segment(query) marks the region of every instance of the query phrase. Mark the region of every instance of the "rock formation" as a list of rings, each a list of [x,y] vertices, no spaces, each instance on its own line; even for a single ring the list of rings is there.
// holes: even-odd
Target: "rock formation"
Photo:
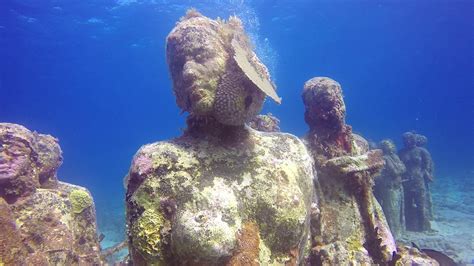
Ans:
[[[0,123],[0,232],[0,265],[96,265],[101,263],[99,246],[96,230],[95,208],[90,194],[85,188],[57,181],[56,172],[62,161],[61,149],[53,136],[34,133],[19,125],[4,123]]]
[[[169,35],[167,41],[167,58],[179,107],[188,113],[187,128],[182,136],[168,141],[161,141],[141,147],[134,157],[125,183],[127,188],[126,199],[127,221],[130,253],[132,262],[137,265],[151,264],[166,265],[256,265],[285,264],[294,265],[302,263],[308,250],[310,208],[313,195],[312,179],[314,175],[311,158],[302,142],[290,134],[256,131],[244,124],[255,116],[261,108],[265,95],[276,97],[266,69],[250,49],[250,45],[238,19],[233,16],[227,21],[209,19],[191,10],[176,26]]]

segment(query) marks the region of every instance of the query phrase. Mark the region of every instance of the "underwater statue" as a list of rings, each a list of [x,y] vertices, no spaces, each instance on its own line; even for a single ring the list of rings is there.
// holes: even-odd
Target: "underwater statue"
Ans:
[[[352,263],[373,264],[384,264],[393,260],[392,256],[396,250],[396,245],[386,222],[381,208],[372,194],[373,179],[381,170],[384,164],[381,150],[369,150],[369,143],[360,136],[353,134],[350,126],[345,124],[345,117],[346,111],[343,99],[341,86],[334,80],[324,77],[316,77],[306,82],[302,96],[305,107],[305,120],[310,129],[305,138],[306,145],[313,155],[318,175],[316,186],[316,194],[320,208],[312,214],[312,239],[313,243],[311,263],[317,265],[348,265]]]
[[[58,140],[51,136],[32,132],[20,125],[5,123],[0,123],[0,265],[98,265],[102,262],[96,228],[96,220],[94,203],[90,194],[85,188],[58,181],[56,172],[62,161],[62,152],[58,144]]]
[[[400,237],[405,229],[404,198],[404,194],[402,182],[402,176],[406,170],[405,166],[398,156],[395,145],[392,140],[387,139],[380,142],[379,147],[383,152],[383,156],[385,163],[385,165],[380,176],[376,178],[376,183],[374,189],[374,194],[381,205],[390,228],[392,232],[396,237]]]
[[[431,230],[430,220],[433,215],[429,183],[433,181],[433,177],[434,165],[430,153],[423,147],[428,140],[425,136],[411,132],[407,132],[402,135],[405,148],[399,151],[399,156],[406,167],[406,171],[403,177],[405,179],[403,183],[405,198],[405,211],[406,229],[412,231],[424,231]]]
[[[312,181],[314,176],[312,160],[303,143],[293,135],[275,132],[259,132],[245,125],[260,111],[267,94],[279,102],[267,70],[250,48],[249,41],[238,18],[230,17],[228,21],[210,19],[192,10],[178,22],[167,38],[167,58],[178,106],[189,114],[183,135],[175,139],[148,144],[141,147],[134,157],[126,181],[126,214],[130,256],[132,265],[300,265],[309,249],[309,222],[313,193]]]
[[[427,170],[426,170],[429,174],[425,175],[425,184],[427,193],[426,201],[427,199],[427,207],[430,220],[434,218],[433,206],[432,201],[432,196],[431,192],[430,185],[434,180],[434,163],[433,161],[430,153],[425,147],[429,139],[425,136],[420,134],[416,134],[416,146],[422,148],[427,155]]]

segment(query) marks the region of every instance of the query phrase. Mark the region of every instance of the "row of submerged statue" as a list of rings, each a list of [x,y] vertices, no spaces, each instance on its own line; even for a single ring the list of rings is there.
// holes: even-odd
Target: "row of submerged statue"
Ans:
[[[271,116],[257,116],[267,95],[280,102],[267,70],[252,50],[239,19],[231,16],[228,21],[208,19],[192,9],[176,26],[167,37],[167,58],[178,106],[189,113],[186,129],[181,137],[142,146],[135,156],[126,179],[126,217],[129,254],[128,263],[135,265],[343,265],[354,264],[409,265],[413,264],[438,265],[436,261],[415,250],[396,245],[382,210],[372,191],[375,177],[385,165],[381,150],[370,150],[366,140],[352,132],[351,127],[345,123],[345,108],[340,84],[328,78],[314,78],[305,83],[302,97],[305,107],[305,119],[310,129],[303,139],[279,131],[277,119]],[[17,125],[2,124],[0,134],[2,149],[0,165],[0,230],[7,233],[0,236],[0,264],[43,264],[90,265],[103,263],[96,232],[93,200],[85,189],[56,181],[55,172],[60,162],[60,149],[54,139],[49,139],[56,156],[45,157],[40,151],[48,147],[38,141],[39,135]]]
[[[423,147],[428,140],[425,136],[411,132],[407,132],[403,134],[404,148],[397,153],[395,145],[391,140],[387,139],[380,142],[379,146],[383,151],[383,157],[385,161],[385,166],[381,174],[376,180],[374,192],[384,211],[388,223],[395,236],[400,237],[404,230],[417,231],[426,231],[431,230],[430,221],[433,217],[433,210],[429,185],[433,180],[433,163],[430,153]]]
[[[235,16],[226,21],[209,19],[191,10],[175,27],[167,37],[166,54],[178,106],[189,113],[186,130],[180,137],[143,146],[134,157],[126,182],[127,187],[126,202],[130,258],[139,265],[153,263],[168,265],[345,265],[351,263],[372,264],[407,263],[436,264],[430,258],[411,254],[403,248],[397,249],[381,208],[372,193],[373,180],[383,167],[382,150],[369,150],[367,141],[351,132],[351,127],[345,124],[345,109],[340,84],[328,78],[314,78],[305,83],[302,99],[306,108],[305,119],[311,129],[302,140],[289,134],[277,132],[277,120],[271,117],[257,116],[267,95],[280,102],[266,68],[254,53],[240,22]],[[247,126],[246,122],[256,127],[257,131]]]

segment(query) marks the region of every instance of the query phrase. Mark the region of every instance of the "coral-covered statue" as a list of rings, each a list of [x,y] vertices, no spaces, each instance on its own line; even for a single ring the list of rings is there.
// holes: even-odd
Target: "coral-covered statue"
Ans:
[[[381,205],[390,228],[392,232],[396,237],[400,237],[405,228],[404,199],[404,194],[402,182],[402,176],[406,170],[405,166],[398,156],[395,145],[392,140],[387,139],[380,142],[379,146],[382,150],[384,154],[383,156],[385,163],[385,165],[380,176],[376,178],[376,184],[374,188],[374,193],[376,197]]]
[[[392,255],[396,250],[395,242],[387,225],[381,209],[374,197],[372,192],[373,178],[383,167],[382,152],[378,150],[368,150],[368,143],[361,137],[351,133],[351,127],[345,124],[345,108],[341,87],[337,82],[329,78],[317,77],[305,82],[302,98],[305,106],[305,119],[311,129],[305,138],[307,145],[314,157],[318,173],[317,192],[320,209],[313,214],[312,225],[313,254],[311,259],[312,263],[328,265],[348,265],[352,263],[373,264],[383,264],[392,260]]]
[[[430,153],[423,146],[428,142],[425,136],[411,132],[407,132],[403,134],[404,148],[399,153],[400,158],[406,166],[406,171],[404,176],[405,182],[403,183],[405,196],[405,206],[406,228],[411,231],[426,231],[431,229],[430,220],[433,215],[431,196],[429,185],[433,180],[434,165]]]
[[[310,129],[309,134],[311,138],[311,147],[315,152],[318,166],[326,160],[335,157],[350,154],[353,148],[352,143],[352,131],[351,127],[345,124],[345,114],[346,110],[342,95],[342,90],[340,84],[331,79],[323,77],[317,77],[307,81],[304,86],[303,97],[303,102],[305,106],[305,121],[308,125]]]
[[[308,251],[309,219],[313,191],[312,180],[314,175],[311,158],[302,142],[294,136],[282,133],[256,131],[244,124],[260,111],[266,94],[279,101],[266,69],[252,51],[239,19],[232,17],[227,21],[209,19],[192,10],[172,30],[167,39],[167,58],[178,106],[189,113],[186,130],[182,136],[168,141],[161,141],[141,147],[134,157],[126,182],[126,205],[130,256],[134,265],[267,265],[280,264],[295,265],[300,264]]]
[[[55,173],[62,162],[62,153],[57,140],[52,136],[32,132],[20,125],[5,123],[0,123],[0,265],[98,265],[102,263],[96,228],[96,221],[94,204],[90,194],[85,188],[58,181]]]

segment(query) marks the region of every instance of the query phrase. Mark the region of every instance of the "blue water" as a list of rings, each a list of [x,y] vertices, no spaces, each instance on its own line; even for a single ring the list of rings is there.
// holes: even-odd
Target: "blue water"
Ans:
[[[88,187],[96,199],[100,228],[113,227],[123,231],[123,206],[124,190],[122,181],[128,170],[132,156],[141,145],[178,136],[184,126],[184,116],[176,106],[165,58],[165,38],[176,22],[190,6],[210,17],[225,17],[235,14],[241,17],[256,46],[259,55],[271,71],[284,102],[279,106],[268,100],[263,110],[280,117],[282,130],[301,136],[308,130],[303,119],[303,107],[300,95],[304,81],[314,76],[328,76],[340,82],[344,90],[348,121],[355,131],[374,141],[392,137],[400,146],[401,133],[412,129],[429,137],[428,147],[436,163],[436,175],[452,178],[470,178],[474,173],[474,1],[255,1],[209,0],[205,1],[125,0],[110,1],[2,0],[0,4],[0,122],[20,123],[30,129],[58,137],[64,153],[64,163],[59,172],[59,179]]]

